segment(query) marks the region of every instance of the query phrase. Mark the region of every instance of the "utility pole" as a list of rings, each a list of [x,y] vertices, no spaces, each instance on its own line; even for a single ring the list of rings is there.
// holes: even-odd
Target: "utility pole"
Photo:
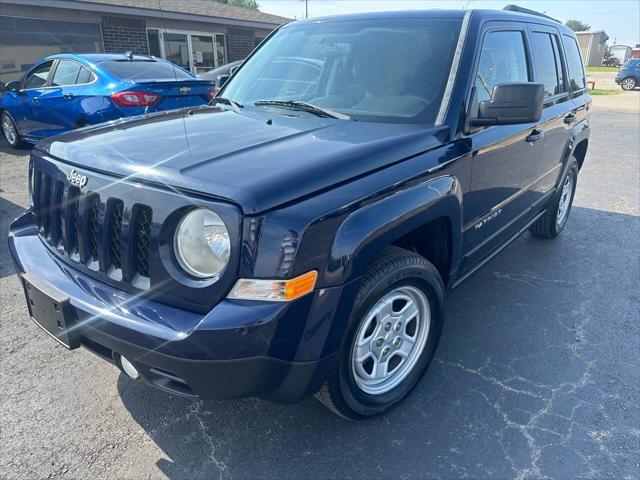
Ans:
[[[305,0],[305,18],[309,19],[308,18],[308,0]]]

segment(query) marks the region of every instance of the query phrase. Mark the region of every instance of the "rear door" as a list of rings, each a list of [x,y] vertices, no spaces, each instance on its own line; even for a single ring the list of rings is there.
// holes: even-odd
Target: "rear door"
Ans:
[[[83,105],[84,93],[87,87],[96,80],[95,76],[85,67],[78,62],[70,59],[60,59],[52,73],[52,77],[46,90],[40,97],[40,116],[45,130],[42,134],[49,136],[73,129],[82,124],[86,123],[87,112],[84,111]]]
[[[469,191],[464,198],[464,258],[463,271],[468,271],[499,248],[526,224],[531,204],[527,197],[539,174],[538,162],[542,159],[544,148],[544,133],[539,123],[478,127],[467,134],[473,150],[472,177]],[[529,55],[530,48],[525,24],[511,22],[490,22],[485,25],[481,34],[482,43],[476,58],[474,73],[475,84],[471,101],[471,117],[476,114],[479,102],[489,100],[495,85],[508,82],[531,82],[533,77]]]
[[[570,130],[577,117],[577,111],[570,99],[566,72],[564,66],[562,45],[559,33],[556,28],[535,24],[529,24],[529,33],[531,37],[534,81],[543,84],[545,89],[544,107],[541,120],[541,127],[545,135],[544,154],[533,164],[535,180],[528,194],[528,202],[533,205],[544,201],[554,188],[561,170],[563,158],[567,148]]]
[[[569,35],[563,34],[561,38],[564,49],[567,71],[567,78],[573,106],[575,110],[576,122],[580,122],[586,120],[590,105],[591,99],[586,90],[586,78],[579,47],[575,39]]]

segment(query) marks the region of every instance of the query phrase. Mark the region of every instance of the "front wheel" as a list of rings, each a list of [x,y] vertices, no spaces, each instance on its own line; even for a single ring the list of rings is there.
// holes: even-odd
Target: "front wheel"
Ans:
[[[632,90],[636,87],[637,83],[636,79],[632,77],[626,77],[628,78],[624,78],[621,82],[621,86],[623,90]]]
[[[23,143],[16,125],[13,119],[9,113],[5,111],[2,114],[0,118],[0,123],[2,130],[3,135],[9,145],[14,148],[20,148],[23,144]]]
[[[530,227],[530,231],[534,236],[544,238],[553,238],[559,235],[566,225],[571,209],[577,183],[578,171],[578,164],[575,157],[571,157],[564,169],[563,175],[560,181],[558,189],[551,199],[547,211]]]
[[[444,315],[445,289],[440,275],[436,268],[424,258],[407,250],[393,247],[387,250],[370,268],[363,278],[340,352],[338,363],[322,388],[315,397],[332,411],[345,418],[358,420],[368,418],[385,412],[400,402],[415,387],[430,363],[440,338]]]

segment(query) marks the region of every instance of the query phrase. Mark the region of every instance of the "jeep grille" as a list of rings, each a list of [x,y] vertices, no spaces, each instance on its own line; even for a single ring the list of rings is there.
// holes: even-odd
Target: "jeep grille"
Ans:
[[[42,171],[36,171],[34,185],[34,212],[41,237],[61,255],[66,255],[74,262],[83,264],[91,270],[103,272],[114,280],[127,281],[136,287],[146,289],[150,287],[149,274],[149,252],[153,214],[152,210],[148,205],[134,204],[128,217],[123,200],[116,198],[102,198],[99,192],[83,192],[77,187],[56,179]],[[124,238],[125,224],[132,240],[130,249]]]

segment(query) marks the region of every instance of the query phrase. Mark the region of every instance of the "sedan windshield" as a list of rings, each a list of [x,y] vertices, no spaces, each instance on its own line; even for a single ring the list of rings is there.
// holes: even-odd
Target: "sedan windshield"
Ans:
[[[258,104],[262,108],[277,108],[272,101],[289,102],[303,102],[323,109],[341,113],[355,120],[363,121],[430,124],[434,122],[447,80],[460,28],[460,20],[413,19],[379,19],[294,24],[282,28],[247,61],[220,94],[245,106]]]

